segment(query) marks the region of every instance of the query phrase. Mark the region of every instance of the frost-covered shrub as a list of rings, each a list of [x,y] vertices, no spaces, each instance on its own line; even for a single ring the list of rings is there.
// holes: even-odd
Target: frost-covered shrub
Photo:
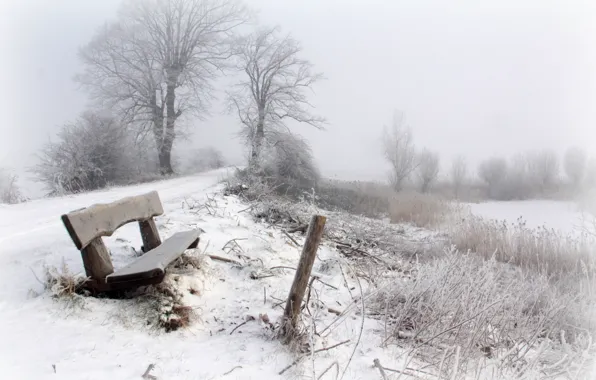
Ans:
[[[18,177],[15,175],[4,171],[0,168],[0,203],[13,204],[18,203],[23,201],[24,199],[17,184]]]
[[[314,159],[311,148],[306,140],[297,135],[286,132],[277,132],[267,136],[267,143],[261,154],[261,167],[265,174],[281,181],[286,181],[302,185],[314,185],[319,180],[320,176],[319,170]]]
[[[149,152],[153,152],[150,139],[136,141],[134,137],[118,120],[111,116],[92,112],[84,112],[74,123],[65,124],[58,134],[57,139],[46,144],[39,156],[39,162],[32,170],[52,194],[73,193],[92,190],[104,187],[110,184],[132,182],[154,172],[157,166],[156,161]]]

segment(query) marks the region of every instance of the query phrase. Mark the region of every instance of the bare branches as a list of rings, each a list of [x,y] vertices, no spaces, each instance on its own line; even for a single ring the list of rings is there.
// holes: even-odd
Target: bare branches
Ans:
[[[111,109],[128,124],[134,125],[142,135],[151,130],[156,143],[163,172],[171,172],[171,151],[176,134],[175,127],[177,119],[191,113],[199,117],[204,115],[213,97],[211,82],[227,65],[226,61],[232,56],[231,43],[235,28],[248,20],[247,9],[237,0],[129,0],[123,7],[116,22],[107,25],[79,52],[86,69],[77,78],[89,91],[100,107]]]
[[[308,61],[297,57],[302,51],[300,44],[289,35],[278,37],[278,28],[261,28],[240,40],[235,49],[237,60],[236,70],[245,73],[245,79],[236,83],[232,90],[228,92],[228,110],[237,114],[242,124],[248,129],[247,135],[252,146],[252,155],[256,158],[260,154],[260,150],[267,131],[286,126],[286,121],[291,120],[321,128],[325,122],[324,118],[312,114],[310,110],[312,106],[308,100],[305,90],[311,89],[316,82],[322,79],[322,74],[313,72],[313,65]]]
[[[403,183],[416,168],[416,154],[412,134],[410,129],[405,123],[403,114],[395,112],[392,128],[385,127],[383,133],[383,151],[385,158],[391,165],[390,180],[394,190],[398,191],[402,189]]]
[[[439,172],[439,158],[438,154],[425,149],[417,155],[417,173],[419,178],[420,184],[420,189],[422,193],[426,193],[437,179]]]

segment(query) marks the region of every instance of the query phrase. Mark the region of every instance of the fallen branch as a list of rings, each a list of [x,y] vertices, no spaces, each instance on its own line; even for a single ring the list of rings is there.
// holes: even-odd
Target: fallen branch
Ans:
[[[256,318],[250,315],[246,317],[246,320],[234,328],[230,333],[231,336],[237,329],[238,329],[244,325],[251,321],[254,321]]]
[[[148,380],[157,380],[157,377],[150,374],[150,373],[156,365],[150,363],[145,372],[142,376],[143,379]]]
[[[325,351],[327,351],[350,342],[350,340],[346,340],[326,348],[322,348],[303,355],[301,356],[289,365],[280,371],[278,374],[281,375],[287,371],[289,369],[297,364],[303,359],[308,356]]]
[[[287,231],[289,233],[301,232],[304,233],[307,231],[308,227],[307,223],[296,227],[292,228]]]
[[[320,380],[329,370],[335,366],[336,370],[336,379],[339,373],[339,365],[337,361],[334,362],[330,364],[317,378],[317,380]]]
[[[386,375],[383,367],[380,363],[379,359],[377,358],[376,357],[373,361],[374,365],[379,371],[383,380],[387,380],[387,375]]]
[[[325,285],[335,290],[337,290],[339,289],[335,286],[327,283],[321,280],[319,276],[316,274],[312,274],[311,272],[310,276],[324,285]],[[297,270],[297,269],[292,267],[286,266],[276,266],[269,268],[269,270],[280,269]]]
[[[241,366],[236,366],[234,367],[230,370],[223,374],[223,376],[225,376],[229,374],[235,370],[235,369],[244,368]]]
[[[231,251],[237,252],[244,253],[244,251],[240,245],[239,246],[238,241],[245,240],[249,240],[246,238],[235,238],[230,240],[222,247],[222,251],[226,252],[226,248],[228,248],[228,252]],[[227,246],[230,245],[230,247]]]
[[[230,263],[241,266],[243,265],[239,262],[235,260],[219,256],[215,255],[208,254],[207,256],[213,260],[215,260]]]
[[[300,244],[290,235],[289,234],[289,233],[282,229],[281,231],[298,247],[300,247]]]

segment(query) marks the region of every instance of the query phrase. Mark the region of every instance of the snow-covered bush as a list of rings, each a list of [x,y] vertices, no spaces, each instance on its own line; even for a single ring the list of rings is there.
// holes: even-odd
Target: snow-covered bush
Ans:
[[[267,143],[261,154],[261,167],[267,176],[275,178],[279,182],[289,182],[301,185],[312,186],[316,184],[320,177],[320,173],[313,156],[311,148],[307,141],[298,135],[287,132],[276,132],[267,136]]]
[[[38,180],[45,184],[51,194],[73,193],[101,188],[110,184],[132,182],[136,179],[153,172],[157,166],[154,159],[148,154],[151,141],[147,139],[138,142],[117,119],[108,115],[91,112],[84,112],[75,122],[64,125],[58,134],[56,141],[50,141],[43,149],[39,156],[39,162],[32,171],[37,175]]]
[[[0,169],[0,203],[13,204],[18,203],[23,201],[23,197],[17,184],[18,177],[15,175],[7,172]]]

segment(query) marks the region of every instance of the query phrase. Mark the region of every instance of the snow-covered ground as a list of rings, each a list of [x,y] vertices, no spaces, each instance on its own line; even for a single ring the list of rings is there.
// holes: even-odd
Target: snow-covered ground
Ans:
[[[339,346],[316,354],[316,361],[306,358],[283,374],[278,374],[296,360],[297,354],[279,342],[271,328],[258,317],[265,314],[273,324],[279,320],[294,274],[293,270],[278,267],[296,267],[301,249],[279,229],[253,220],[247,211],[248,206],[235,197],[222,196],[220,181],[229,174],[225,169],[195,176],[58,198],[36,200],[23,204],[0,207],[0,378],[13,380],[28,379],[140,379],[150,363],[156,366],[150,374],[161,380],[188,379],[278,379],[317,378],[330,368],[320,379],[373,379],[381,377],[373,362],[377,357],[385,367],[401,369],[405,366],[397,347],[381,348],[384,327],[381,321],[365,318],[359,311],[359,288],[350,272],[350,266],[329,242],[324,242],[319,249],[314,270],[322,281],[313,282],[313,299],[310,304],[317,334],[309,334],[316,350],[349,341]],[[166,213],[155,219],[163,239],[178,231],[199,227],[204,230],[199,247],[199,251],[238,260],[242,266],[206,259],[204,269],[189,275],[170,274],[184,294],[183,302],[195,309],[199,317],[189,328],[169,333],[153,330],[147,326],[147,317],[134,301],[86,298],[76,303],[53,299],[40,281],[45,266],[61,267],[63,262],[75,273],[83,273],[82,259],[60,221],[60,215],[71,210],[157,189]],[[535,202],[474,205],[472,211],[486,217],[514,221],[519,216],[536,225],[560,221],[562,215],[573,216],[573,210],[559,204],[546,213],[546,206]],[[132,223],[121,228],[114,236],[104,239],[111,252],[114,265],[117,269],[133,260],[133,248],[139,249],[141,240],[137,225]],[[406,227],[401,236],[406,240],[435,239],[430,232]],[[235,252],[223,248],[236,238]],[[301,245],[304,239],[297,234],[292,236]],[[329,308],[344,312],[339,316],[329,312]],[[210,209],[195,207],[208,201]],[[255,318],[239,327],[248,318]]]
[[[326,352],[318,353],[316,362],[306,359],[280,377],[279,372],[294,361],[295,355],[279,342],[267,326],[259,320],[259,314],[267,314],[273,323],[278,320],[294,274],[292,270],[277,269],[272,276],[254,280],[250,275],[275,266],[296,267],[300,249],[279,230],[262,223],[255,223],[237,198],[218,195],[210,201],[218,204],[213,215],[204,210],[190,209],[189,205],[202,202],[222,186],[218,183],[226,174],[225,169],[196,176],[59,198],[36,200],[23,204],[0,207],[0,378],[13,380],[26,379],[140,379],[150,363],[156,365],[151,374],[162,380],[185,379],[261,379],[298,378],[304,373],[319,375],[335,361],[341,373],[350,361],[344,379],[370,379],[379,376],[373,365],[373,358],[379,358],[386,367],[402,368],[393,349],[380,350],[379,322],[362,318],[338,270],[328,270],[337,266],[340,259],[336,251],[324,244],[320,248],[314,270],[323,272],[326,285],[317,281],[313,286],[325,307],[315,311],[317,331],[322,335],[315,341],[315,348],[328,347],[346,340],[350,342]],[[37,279],[42,277],[44,265],[60,267],[64,261],[73,272],[83,272],[81,258],[60,221],[60,215],[71,210],[157,189],[166,213],[155,220],[163,239],[180,230],[199,227],[204,230],[199,249],[208,253],[234,258],[244,263],[241,268],[226,263],[207,260],[207,265],[200,276],[179,281],[199,289],[199,294],[184,293],[184,301],[195,308],[200,317],[190,328],[169,333],[151,331],[132,301],[85,298],[82,305],[53,299]],[[132,222],[105,240],[117,268],[133,260],[132,247],[139,248],[141,241],[137,226]],[[240,256],[221,250],[230,239],[237,239],[242,251]],[[351,306],[353,311],[340,318],[340,322],[323,332],[338,316],[327,311],[327,306],[342,311]],[[257,318],[235,331],[231,331],[249,316]],[[334,368],[321,379],[336,378]],[[354,282],[351,291],[359,293]]]
[[[584,227],[592,227],[593,216],[587,212],[581,209],[577,203],[573,202],[538,200],[530,201],[486,202],[475,204],[468,204],[471,212],[475,215],[488,219],[492,219],[500,221],[506,221],[509,223],[516,223],[520,218],[526,222],[527,227],[533,228],[544,227],[557,230],[565,235],[578,233]]]

